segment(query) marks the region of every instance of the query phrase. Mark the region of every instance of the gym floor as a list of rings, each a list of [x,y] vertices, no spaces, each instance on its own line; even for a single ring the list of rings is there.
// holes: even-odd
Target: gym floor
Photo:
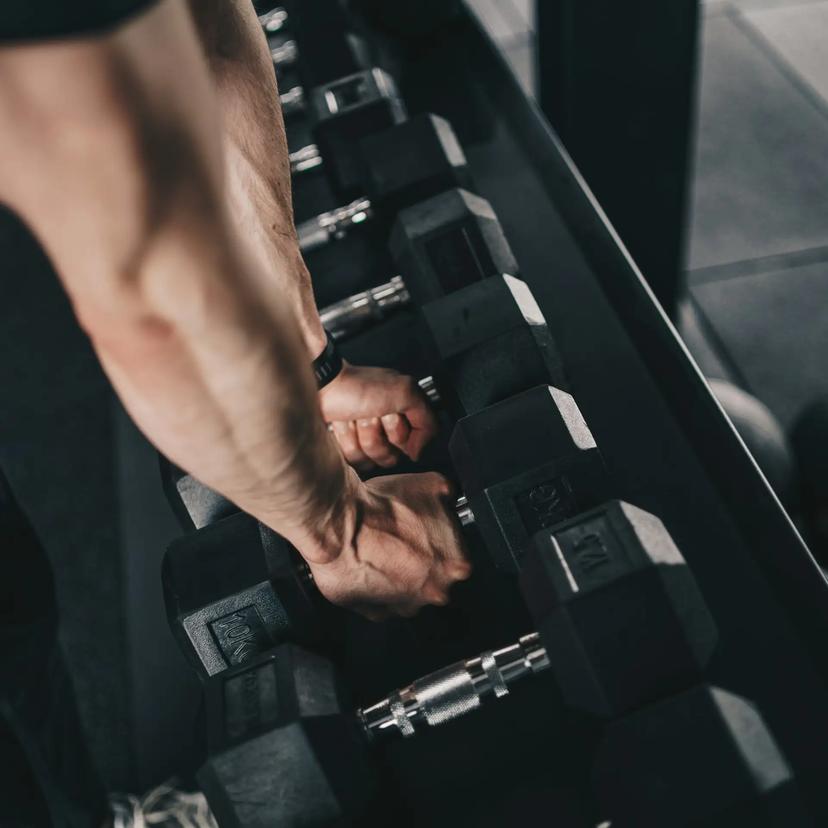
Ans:
[[[697,129],[687,244],[689,296],[681,316],[681,329],[705,374],[732,379],[764,401],[787,428],[810,399],[828,392],[828,375],[823,364],[828,353],[828,305],[822,300],[828,293],[828,50],[828,0],[705,0],[702,20]],[[532,91],[535,44],[532,0],[470,0],[484,24],[494,36],[527,90]],[[707,344],[696,334],[705,331]]]

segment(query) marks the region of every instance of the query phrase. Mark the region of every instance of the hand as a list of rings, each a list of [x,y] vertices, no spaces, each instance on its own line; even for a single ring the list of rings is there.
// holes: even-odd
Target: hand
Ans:
[[[449,590],[453,583],[467,579],[471,573],[471,566],[465,554],[460,525],[454,513],[453,489],[446,479],[435,473],[386,476],[361,484],[356,500],[351,534],[335,558],[326,563],[308,562],[318,588],[331,602],[352,609],[374,621],[391,615],[411,616],[425,604],[444,605],[449,601]]]
[[[423,448],[436,434],[437,422],[427,398],[413,379],[390,369],[354,366],[345,363],[340,374],[319,393],[323,417],[330,425],[347,461],[360,471],[367,471],[376,466],[387,468],[395,466],[401,452],[414,460],[418,458]]]

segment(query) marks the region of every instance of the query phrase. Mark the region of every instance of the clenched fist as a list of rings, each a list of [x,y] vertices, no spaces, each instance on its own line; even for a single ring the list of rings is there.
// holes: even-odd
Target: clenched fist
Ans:
[[[376,466],[387,468],[394,466],[402,453],[416,461],[424,447],[436,434],[437,422],[428,400],[414,379],[389,369],[355,366],[345,363],[340,375],[318,393],[323,417],[329,423],[347,461],[359,471],[366,471]]]

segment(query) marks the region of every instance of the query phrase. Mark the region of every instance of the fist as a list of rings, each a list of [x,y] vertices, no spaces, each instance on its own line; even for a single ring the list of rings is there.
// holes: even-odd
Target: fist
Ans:
[[[339,375],[319,393],[322,414],[335,436],[346,459],[356,470],[364,472],[376,467],[389,468],[394,466],[403,454],[416,461],[424,447],[437,433],[437,422],[428,400],[413,378],[401,374],[391,369],[353,366],[345,363]]]

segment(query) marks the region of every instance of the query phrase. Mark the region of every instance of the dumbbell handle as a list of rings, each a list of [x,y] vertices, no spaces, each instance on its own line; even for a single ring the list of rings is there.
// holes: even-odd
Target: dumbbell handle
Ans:
[[[410,303],[410,295],[401,276],[396,276],[387,282],[358,293],[320,309],[319,314],[323,326],[335,340],[353,334],[368,324],[385,318],[392,312]]]
[[[316,144],[309,144],[289,154],[290,173],[294,176],[319,168],[324,164],[323,159]]]
[[[509,693],[509,686],[524,677],[542,672],[550,666],[549,657],[536,631],[520,638],[516,643],[495,651],[487,651],[477,656],[443,668],[416,680],[406,687],[394,692],[379,702],[358,711],[358,717],[367,734],[373,738],[411,737],[422,727],[434,727],[462,716],[480,707],[483,700],[490,696],[501,698]]]
[[[348,204],[318,215],[296,226],[300,248],[303,252],[308,253],[325,246],[332,240],[342,238],[351,228],[368,220],[372,214],[372,205],[369,199],[358,199]]]
[[[280,7],[276,7],[258,16],[259,23],[264,31],[269,34],[277,32],[283,29],[288,21],[288,14],[285,8]]]
[[[292,40],[288,40],[270,49],[270,54],[273,64],[277,68],[287,68],[294,65],[298,61],[299,55],[299,50],[296,41]]]
[[[304,88],[300,86],[295,86],[279,95],[280,103],[283,115],[286,118],[305,111],[306,104]]]

